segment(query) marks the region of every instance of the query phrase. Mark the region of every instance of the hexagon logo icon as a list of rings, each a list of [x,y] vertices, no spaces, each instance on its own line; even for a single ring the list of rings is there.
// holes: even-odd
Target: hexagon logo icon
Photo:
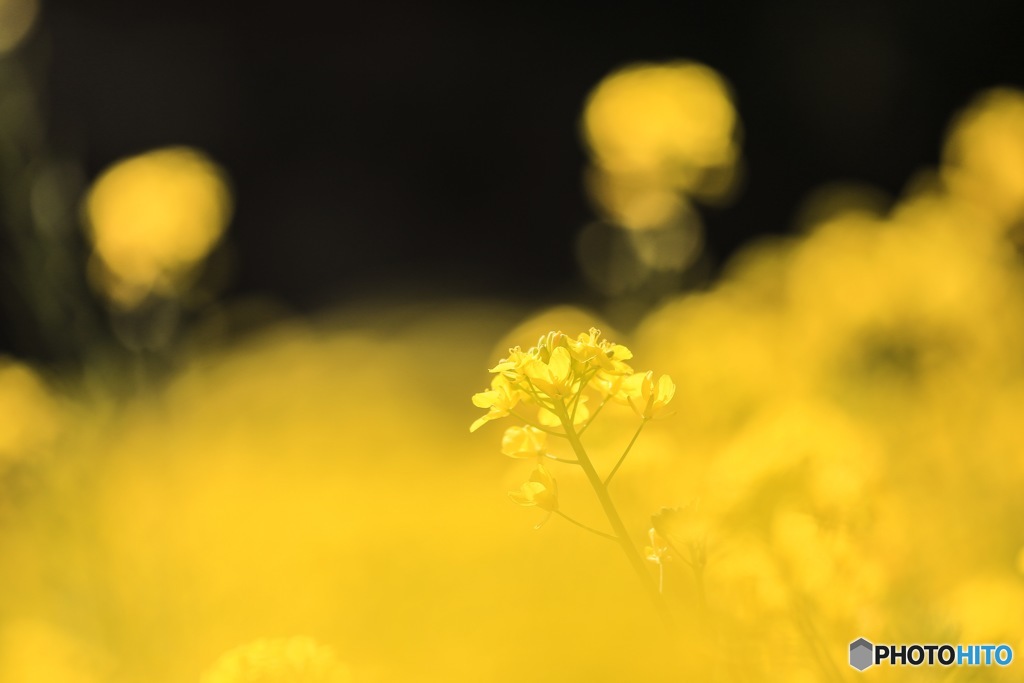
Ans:
[[[862,672],[873,664],[873,644],[862,637],[850,643],[849,661],[850,666]]]

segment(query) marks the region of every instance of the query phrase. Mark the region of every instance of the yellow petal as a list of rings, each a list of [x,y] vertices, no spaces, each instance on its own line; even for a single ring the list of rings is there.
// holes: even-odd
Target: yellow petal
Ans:
[[[538,422],[542,425],[548,427],[561,427],[561,422],[557,416],[552,412],[542,407],[538,412]]]
[[[544,485],[538,482],[533,481],[529,481],[524,483],[518,491],[509,491],[508,494],[513,501],[522,506],[538,506],[537,498],[545,494],[546,490]]]
[[[489,413],[475,420],[470,427],[470,432],[473,433],[482,426],[492,419],[493,419],[490,413]]]
[[[669,403],[674,396],[676,387],[669,375],[662,375],[658,380],[657,400],[663,405]]]
[[[563,383],[568,379],[571,373],[571,358],[568,349],[564,347],[558,347],[552,352],[548,367],[553,381]]]
[[[546,442],[546,433],[531,426],[514,426],[507,428],[503,436],[501,451],[504,455],[515,458],[529,458],[536,457],[542,453]]]
[[[472,398],[472,401],[475,406],[482,408],[488,408],[494,404],[498,397],[498,392],[491,390],[487,390],[485,391],[476,393]]]

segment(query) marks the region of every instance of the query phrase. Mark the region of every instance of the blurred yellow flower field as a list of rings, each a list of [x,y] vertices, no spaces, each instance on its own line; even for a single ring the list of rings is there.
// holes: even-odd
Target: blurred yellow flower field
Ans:
[[[845,200],[816,215],[801,235],[752,245],[705,291],[672,294],[624,331],[578,307],[531,311],[491,302],[388,303],[278,320],[246,335],[182,345],[181,364],[158,381],[127,373],[110,380],[99,366],[76,382],[9,358],[0,367],[0,681],[14,683],[372,683],[396,681],[719,681],[723,683],[880,680],[1019,681],[1019,660],[1005,667],[851,669],[846,648],[858,636],[890,643],[994,643],[1024,658],[1024,428],[1024,273],[1020,237],[1024,113],[1019,92],[985,93],[953,123],[942,167],[925,175],[887,208]],[[659,230],[651,216],[708,192],[709,174],[737,163],[737,123],[725,83],[706,67],[686,63],[622,71],[595,92],[584,120],[599,171],[627,183],[640,173],[666,203],[630,205],[621,186],[597,201],[626,230]],[[176,228],[104,238],[106,218],[138,223],[118,206],[131,165],[103,177],[91,197],[95,244],[113,303],[128,310],[152,295],[172,298],[220,235],[230,203],[219,170],[181,150],[126,162],[169,173],[181,162],[200,173],[179,188],[205,208],[183,248]],[[643,114],[614,99],[622,88],[675,116],[681,79],[708,108],[680,131],[645,128]],[[178,186],[158,178],[132,207],[156,221],[180,217],[148,212],[150,192]]]
[[[601,539],[581,538],[567,525],[536,533],[505,496],[519,473],[465,432],[474,410],[467,400],[501,330],[502,315],[455,310],[403,322],[401,331],[349,330],[299,325],[278,329],[241,347],[199,359],[164,391],[113,411],[107,402],[69,407],[56,452],[36,466],[7,471],[6,485],[31,488],[31,499],[4,511],[3,532],[3,621],[2,680],[195,680],[226,651],[260,639],[301,636],[330,647],[358,680],[518,680],[560,680],[582,674],[576,654],[604,642],[608,657],[587,658],[592,675],[664,674],[664,641],[626,566],[607,556]],[[55,641],[57,650],[29,657],[40,637]],[[593,619],[587,596],[596,596],[608,618]]]

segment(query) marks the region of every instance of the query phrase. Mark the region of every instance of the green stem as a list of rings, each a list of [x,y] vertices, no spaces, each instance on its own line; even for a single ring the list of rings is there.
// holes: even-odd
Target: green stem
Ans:
[[[572,405],[573,405],[570,416],[573,424],[575,424],[577,411],[583,395],[584,391],[592,378],[596,375],[596,370],[580,379],[580,386],[573,399]]]
[[[621,456],[611,471],[604,480],[603,484],[607,487],[612,478],[623,463],[637,439],[648,420],[647,418],[644,418]]]
[[[705,584],[704,575],[704,565],[690,565],[694,574],[696,588],[698,600],[698,607],[700,616],[702,621],[708,619],[708,609]]]
[[[578,431],[578,435],[581,436],[591,424],[607,403],[610,398],[606,397],[591,415]]]
[[[572,518],[560,511],[556,510],[555,513],[562,517],[567,521],[587,531],[608,539],[617,541],[618,539],[613,535],[600,531],[582,523]]]
[[[579,463],[596,494],[603,510],[613,531],[615,539],[619,544],[642,584],[654,603],[655,608],[671,633],[675,631],[673,618],[658,589],[657,583],[648,571],[646,563],[631,540],[628,532],[600,476],[597,472],[575,430],[565,405],[556,405],[556,412],[563,425],[568,440],[579,461]]]
[[[795,604],[793,608],[794,622],[810,648],[813,656],[822,672],[827,679],[842,683],[845,679],[840,670],[835,663],[829,651],[818,634],[813,621],[802,604]],[[791,591],[796,592],[791,582],[787,581]],[[799,601],[799,596],[795,597]]]
[[[698,601],[698,613],[701,620],[706,621],[709,615],[704,574],[706,563],[706,552],[702,546],[695,547],[692,543],[689,557],[681,552],[670,540],[666,539],[668,546],[677,558],[689,566],[693,573]]]
[[[526,378],[526,390],[533,398],[537,404],[549,410],[554,410],[554,401],[550,403],[544,400],[530,379]]]

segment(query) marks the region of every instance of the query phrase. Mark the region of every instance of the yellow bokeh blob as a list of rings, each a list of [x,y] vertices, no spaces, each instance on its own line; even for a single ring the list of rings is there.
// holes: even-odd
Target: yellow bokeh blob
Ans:
[[[58,429],[58,412],[56,403],[50,392],[37,374],[25,365],[0,358],[0,411],[5,417],[0,422],[0,472],[6,463],[11,464],[25,459],[38,452],[52,441]]]
[[[943,178],[955,193],[968,198],[984,206],[998,218],[1009,224],[1024,217],[1024,92],[1006,88],[997,88],[981,94],[954,122],[944,150]]]
[[[0,630],[0,681],[31,681],[35,683],[95,683],[109,679],[110,662],[107,657],[49,622],[37,619],[17,619],[4,624]]]
[[[648,208],[658,190],[637,191],[636,187],[671,188],[692,194],[721,193],[723,186],[722,178],[732,173],[738,154],[738,119],[725,80],[709,67],[694,62],[679,61],[663,64],[635,64],[612,73],[595,88],[586,104],[583,119],[583,132],[597,165],[609,176],[604,187],[619,185],[630,189],[611,192],[602,201],[617,203],[639,196]],[[632,210],[619,208],[620,212],[629,215]]]
[[[1024,635],[1018,615],[1024,610],[1024,590],[1015,578],[1000,573],[974,576],[964,581],[948,597],[952,620],[960,625],[962,642],[1016,642]]]
[[[616,175],[596,169],[590,169],[585,178],[586,187],[598,210],[618,225],[636,230],[658,229],[672,222],[675,217],[687,211],[685,197],[669,184],[661,181],[651,182],[651,177],[640,177]]]
[[[14,49],[26,38],[33,26],[38,14],[39,5],[38,0],[0,0],[0,55]]]
[[[94,283],[116,304],[126,308],[134,307],[152,293],[171,297],[180,291],[183,280],[219,240],[230,218],[232,203],[224,172],[201,152],[184,146],[156,150],[118,162],[100,176],[89,191],[85,206],[90,236],[94,245],[97,259],[92,270]]]
[[[348,668],[337,660],[332,650],[307,637],[294,637],[278,639],[260,639],[228,651],[202,676],[201,683],[349,683],[351,679]]]

